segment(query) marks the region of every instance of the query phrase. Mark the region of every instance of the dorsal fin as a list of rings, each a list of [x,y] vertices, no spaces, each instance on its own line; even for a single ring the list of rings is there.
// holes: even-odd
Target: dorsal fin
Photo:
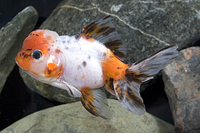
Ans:
[[[83,27],[81,31],[80,35],[85,37],[86,39],[90,40],[91,38],[100,41],[102,43],[113,52],[115,56],[121,59],[125,57],[125,48],[122,47],[123,42],[122,44],[121,38],[117,32],[116,31],[112,23],[112,18],[109,16],[107,16],[99,20],[93,22]]]

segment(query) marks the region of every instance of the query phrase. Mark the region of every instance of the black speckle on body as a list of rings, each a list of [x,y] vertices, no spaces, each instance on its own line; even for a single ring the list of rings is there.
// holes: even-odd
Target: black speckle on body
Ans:
[[[39,36],[37,33],[36,36]]]
[[[80,35],[79,34],[75,36],[75,39],[79,39],[80,37]]]
[[[82,68],[81,67],[79,64],[77,68],[78,70]]]
[[[91,59],[91,56],[88,56],[88,59]]]
[[[26,49],[26,51],[31,51],[33,49]]]
[[[65,39],[64,41],[61,42],[66,43]]]
[[[71,40],[68,40],[67,43],[71,43]]]
[[[29,58],[27,57],[32,55],[30,55],[26,54],[25,53],[24,58]]]
[[[86,61],[83,61],[82,64],[85,68],[87,64]]]

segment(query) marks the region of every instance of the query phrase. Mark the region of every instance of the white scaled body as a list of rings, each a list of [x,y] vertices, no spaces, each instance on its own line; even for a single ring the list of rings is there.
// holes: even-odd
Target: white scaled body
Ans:
[[[73,86],[79,90],[84,87],[94,88],[98,88],[104,85],[103,79],[103,75],[101,63],[104,59],[103,58],[103,53],[107,53],[108,51],[106,47],[102,44],[99,42],[95,40],[93,42],[87,41],[87,40],[80,37],[79,39],[75,38],[75,36],[60,36],[57,41],[57,45],[55,45],[61,52],[64,56],[65,61],[63,74],[61,76],[67,83]]]

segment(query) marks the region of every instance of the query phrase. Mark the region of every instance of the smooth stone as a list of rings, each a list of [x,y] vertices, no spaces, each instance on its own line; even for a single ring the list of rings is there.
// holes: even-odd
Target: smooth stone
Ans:
[[[108,120],[103,119],[99,117],[95,117],[85,110],[81,103],[82,102],[77,102],[69,104],[62,105],[47,109],[34,113],[16,122],[0,132],[3,133],[21,133],[19,132],[34,133],[38,132],[47,133],[59,133],[63,132],[68,133],[87,133],[91,132],[100,133],[130,133],[134,132],[155,133],[174,133],[174,127],[170,124],[163,121],[147,113],[143,115],[139,116],[132,113],[123,108],[120,103],[116,100],[111,100],[111,98],[108,102],[113,113],[112,119]]]
[[[38,18],[38,14],[36,10],[31,6],[29,6],[16,15],[14,18],[3,27],[0,30],[0,74],[0,94],[2,90],[8,76],[14,67],[15,65],[15,58],[20,49],[21,49],[23,41],[28,34],[33,30],[36,24]]]

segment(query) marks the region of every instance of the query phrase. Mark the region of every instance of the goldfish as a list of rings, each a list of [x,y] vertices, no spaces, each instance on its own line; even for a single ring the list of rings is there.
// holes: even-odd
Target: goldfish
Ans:
[[[16,64],[32,77],[39,81],[65,90],[73,97],[79,97],[85,109],[95,116],[99,116],[106,119],[110,119],[112,115],[107,100],[105,93],[99,88],[105,86],[106,90],[119,100],[119,101],[123,107],[137,115],[143,115],[146,111],[144,103],[140,93],[140,87],[141,83],[153,78],[157,73],[170,63],[178,56],[177,45],[171,45],[141,60],[131,64],[126,64],[122,62],[125,57],[125,49],[122,40],[113,25],[111,16],[105,16],[105,17],[89,24],[83,27],[79,34],[71,36],[65,35],[58,36],[57,32],[45,29],[39,29],[32,31],[24,41],[22,48],[18,53],[15,59],[16,60]]]

